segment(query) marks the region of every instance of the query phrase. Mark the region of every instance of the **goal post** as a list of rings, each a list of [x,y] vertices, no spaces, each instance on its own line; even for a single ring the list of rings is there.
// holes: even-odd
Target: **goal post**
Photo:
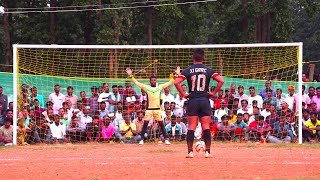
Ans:
[[[45,101],[47,101],[49,94],[53,92],[53,85],[60,84],[62,93],[66,95],[66,89],[69,85],[74,87],[74,93],[79,97],[80,91],[90,91],[91,86],[100,86],[105,82],[109,84],[111,93],[111,85],[124,85],[128,79],[125,70],[126,67],[130,67],[134,71],[141,82],[148,83],[148,77],[155,74],[159,79],[159,83],[167,81],[171,72],[175,66],[179,66],[183,69],[192,64],[191,56],[194,48],[204,48],[206,57],[205,64],[211,67],[222,75],[225,79],[225,84],[223,89],[229,88],[231,84],[241,85],[245,87],[245,94],[249,95],[248,87],[253,86],[257,88],[257,95],[264,86],[264,82],[268,79],[273,81],[272,89],[280,88],[284,89],[289,85],[294,85],[298,90],[300,101],[302,97],[302,43],[266,43],[264,44],[236,44],[180,45],[45,45],[17,44],[13,45],[14,99],[14,131],[13,143],[17,145],[17,120],[18,110],[21,106],[18,101],[18,97],[21,89],[21,84],[28,84],[38,88],[38,93],[43,95]],[[302,106],[299,106],[299,144],[302,144]],[[171,93],[175,95],[177,92],[175,88],[171,88]],[[139,95],[140,89],[133,87]],[[214,86],[213,81],[210,85]]]

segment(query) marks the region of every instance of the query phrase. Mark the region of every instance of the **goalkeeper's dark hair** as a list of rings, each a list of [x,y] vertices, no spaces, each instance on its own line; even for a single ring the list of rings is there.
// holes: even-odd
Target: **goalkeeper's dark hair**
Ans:
[[[204,59],[204,50],[199,48],[197,49],[195,49],[193,53],[193,60],[199,62],[203,61]]]
[[[149,78],[150,81],[152,78],[158,79],[157,78],[157,76],[153,75],[152,74]]]

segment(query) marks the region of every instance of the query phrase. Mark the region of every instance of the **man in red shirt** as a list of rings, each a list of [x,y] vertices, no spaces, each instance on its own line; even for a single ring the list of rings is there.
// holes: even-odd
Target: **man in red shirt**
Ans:
[[[272,130],[272,129],[268,123],[264,121],[264,116],[259,116],[259,118],[258,119],[254,121],[249,124],[249,128],[248,132],[250,129],[249,135],[250,133],[250,139],[253,138],[255,140],[262,140],[260,139],[265,137],[263,136],[267,136]]]

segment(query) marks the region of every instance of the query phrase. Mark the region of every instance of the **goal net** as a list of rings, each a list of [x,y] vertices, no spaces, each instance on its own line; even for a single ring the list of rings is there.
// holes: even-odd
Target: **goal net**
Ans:
[[[243,85],[245,94],[250,95],[248,87],[255,87],[257,95],[265,86],[266,80],[271,80],[271,90],[282,89],[283,94],[287,94],[287,87],[292,84],[298,93],[298,79],[301,79],[301,69],[302,43],[284,43],[280,44],[259,44],[203,45],[171,45],[145,46],[73,45],[14,45],[14,88],[15,108],[14,115],[16,116],[14,124],[17,129],[17,122],[29,117],[29,121],[23,121],[31,127],[27,132],[27,142],[36,139],[45,140],[49,135],[47,126],[42,124],[52,121],[54,117],[47,117],[43,120],[37,116],[46,112],[50,94],[54,93],[55,85],[60,85],[60,93],[68,96],[67,87],[72,86],[74,95],[78,96],[77,100],[83,103],[80,108],[76,102],[72,104],[72,112],[65,111],[67,125],[72,123],[71,117],[77,108],[82,112],[85,107],[90,105],[83,101],[84,97],[80,97],[80,92],[86,92],[86,98],[91,97],[92,87],[97,87],[97,94],[104,92],[103,83],[108,83],[110,93],[113,85],[122,86],[126,91],[127,80],[126,67],[130,67],[134,72],[135,76],[140,82],[148,84],[150,75],[157,75],[159,84],[168,81],[169,74],[173,72],[174,67],[179,66],[183,69],[192,64],[191,56],[194,48],[203,48],[206,56],[205,64],[223,76],[225,80],[223,90],[230,88],[231,84],[235,84],[237,88]],[[36,109],[34,100],[38,97],[27,98],[32,92],[30,87],[37,87],[37,95],[42,95],[43,99],[39,106],[44,109]],[[133,104],[124,101],[124,106],[130,111],[134,111]],[[80,136],[79,140],[87,139],[87,133],[79,133],[75,136]],[[140,96],[141,90],[133,84],[131,84],[133,90]],[[176,97],[177,93],[175,87],[171,86],[170,93]],[[215,82],[211,81],[211,86],[215,86]],[[114,117],[110,117],[112,122]]]

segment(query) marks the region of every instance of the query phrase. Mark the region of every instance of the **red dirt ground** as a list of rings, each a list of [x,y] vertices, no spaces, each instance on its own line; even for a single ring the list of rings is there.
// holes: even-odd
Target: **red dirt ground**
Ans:
[[[140,145],[134,144],[84,144],[62,145],[36,145],[21,147],[6,147],[0,148],[0,179],[114,179],[272,179],[276,178],[287,179],[320,179],[320,145],[307,145],[285,144],[281,145],[263,144],[259,145],[255,144],[250,144],[228,143],[226,144],[216,143],[212,145],[213,158],[209,159],[204,158],[204,153],[195,153],[194,159],[186,159],[186,144],[161,145],[151,144]]]

